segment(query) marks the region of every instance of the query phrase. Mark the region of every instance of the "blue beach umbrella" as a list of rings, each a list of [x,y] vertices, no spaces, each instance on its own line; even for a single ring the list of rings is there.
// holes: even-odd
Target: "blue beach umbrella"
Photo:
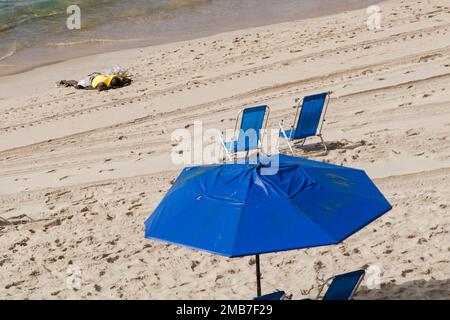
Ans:
[[[391,206],[364,171],[280,154],[276,174],[265,174],[268,165],[259,164],[226,164],[190,167],[183,170],[154,212],[145,222],[145,237],[170,243],[189,247],[228,257],[238,257],[256,255],[257,295],[261,295],[259,254],[335,244],[339,243],[390,210]]]

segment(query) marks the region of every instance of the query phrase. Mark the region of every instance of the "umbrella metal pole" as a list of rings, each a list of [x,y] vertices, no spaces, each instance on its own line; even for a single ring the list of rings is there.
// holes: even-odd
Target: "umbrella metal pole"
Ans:
[[[261,295],[261,279],[260,264],[260,260],[259,255],[256,255],[256,269],[257,287],[257,297],[260,297]]]

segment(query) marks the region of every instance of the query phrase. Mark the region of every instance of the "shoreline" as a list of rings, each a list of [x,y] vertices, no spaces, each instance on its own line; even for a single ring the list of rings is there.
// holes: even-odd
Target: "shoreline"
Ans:
[[[354,10],[360,10],[368,5],[380,2],[379,0],[364,0],[365,2],[356,4],[345,3],[331,8],[324,12],[318,10],[304,13],[301,19],[296,19],[293,14],[280,14],[270,18],[261,23],[259,19],[254,18],[250,18],[244,15],[246,19],[235,21],[237,17],[229,17],[231,21],[226,21],[222,18],[217,25],[210,25],[211,21],[204,21],[207,32],[200,25],[195,27],[195,31],[174,32],[169,30],[164,34],[157,34],[151,37],[134,39],[121,38],[115,39],[102,34],[96,38],[90,38],[74,40],[67,43],[61,42],[54,43],[50,42],[37,47],[14,49],[14,53],[9,53],[0,59],[0,77],[22,73],[44,66],[105,53],[122,51],[130,49],[135,49],[193,40],[201,38],[213,36],[218,34],[243,30],[296,21],[313,19]],[[18,66],[38,57],[40,61],[44,55],[47,58],[32,65]],[[126,22],[123,27],[127,29],[127,24],[132,25],[131,22]],[[144,24],[140,28],[145,29]],[[67,58],[63,57],[65,54]]]

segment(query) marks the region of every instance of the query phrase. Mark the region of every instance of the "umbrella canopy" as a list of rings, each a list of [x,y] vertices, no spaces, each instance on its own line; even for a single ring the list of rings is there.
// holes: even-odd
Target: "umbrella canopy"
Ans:
[[[392,208],[364,171],[285,155],[279,155],[277,174],[264,175],[264,164],[227,164],[192,167],[184,169],[162,201],[145,223],[145,237],[189,247],[229,257],[236,257],[334,244],[339,243],[388,211]]]

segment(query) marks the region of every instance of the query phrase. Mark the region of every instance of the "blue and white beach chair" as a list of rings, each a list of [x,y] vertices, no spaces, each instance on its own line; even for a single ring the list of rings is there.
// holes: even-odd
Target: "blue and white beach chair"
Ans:
[[[322,299],[323,300],[351,300],[356,291],[361,283],[363,279],[365,274],[365,270],[358,270],[356,271],[347,273],[335,276],[328,279],[326,281],[319,292],[317,298],[319,298],[325,286],[329,285],[328,289]]]
[[[285,292],[283,291],[278,291],[270,294],[265,295],[257,297],[256,297],[252,300],[259,301],[270,301],[283,300],[285,296]]]
[[[252,107],[244,109],[240,112],[236,121],[235,132],[237,131],[238,124],[240,118],[240,125],[239,134],[237,140],[227,141],[225,143],[221,137],[221,143],[226,152],[228,159],[231,161],[234,154],[245,151],[248,155],[249,150],[257,150],[261,148],[261,129],[266,128],[270,111],[269,107],[266,104],[261,106]]]
[[[280,137],[285,139],[292,154],[293,153],[292,142],[295,140],[303,140],[302,146],[308,137],[316,136],[320,138],[321,142],[327,152],[327,147],[322,136],[322,129],[331,94],[327,92],[304,97],[304,100],[297,99],[297,109],[293,124],[288,131],[283,128],[283,121],[279,123],[280,129]]]

